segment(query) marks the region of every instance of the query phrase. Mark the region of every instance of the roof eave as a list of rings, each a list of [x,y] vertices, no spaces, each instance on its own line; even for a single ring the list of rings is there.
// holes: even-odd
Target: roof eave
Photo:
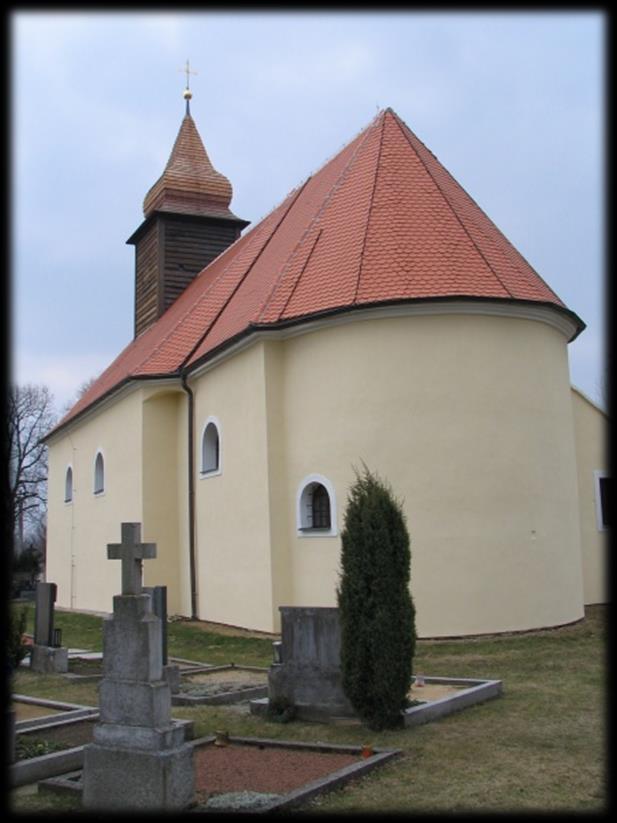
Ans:
[[[175,371],[145,375],[129,375],[75,415],[53,429],[40,440],[47,443],[69,427],[100,408],[102,404],[110,400],[131,384],[137,384],[144,382],[180,379],[194,375],[212,361],[220,357],[252,336],[257,336],[260,332],[269,333],[281,332],[308,324],[313,324],[347,315],[351,319],[358,315],[381,309],[421,306],[435,303],[445,305],[459,303],[487,305],[492,303],[496,305],[526,307],[531,313],[535,309],[554,311],[568,322],[560,325],[560,330],[567,336],[568,342],[572,342],[587,326],[576,313],[563,306],[547,301],[520,300],[509,298],[497,298],[449,295],[447,296],[392,300],[338,307],[271,323],[249,323],[246,327],[194,361]]]
[[[68,418],[53,428],[45,435],[40,440],[41,443],[46,444],[75,423],[83,421],[84,418],[97,411],[107,402],[111,400],[133,384],[135,389],[139,383],[144,382],[160,380],[180,380],[180,375],[178,371],[171,373],[163,373],[148,375],[130,375],[126,377],[103,394],[74,415]]]
[[[135,245],[148,226],[155,220],[158,215],[170,215],[181,220],[207,220],[212,222],[229,223],[237,224],[241,231],[248,226],[251,222],[238,217],[231,212],[227,215],[221,214],[192,214],[183,212],[169,211],[162,209],[154,211],[146,217],[138,227],[125,242],[130,245]]]
[[[437,303],[445,305],[458,303],[477,304],[501,304],[505,307],[510,305],[522,308],[526,307],[531,311],[535,309],[554,311],[568,323],[558,325],[567,338],[568,343],[572,342],[587,326],[576,313],[565,307],[549,301],[522,300],[510,298],[485,297],[464,295],[450,295],[411,299],[407,298],[337,307],[271,323],[250,323],[243,329],[194,361],[183,367],[182,372],[188,376],[202,368],[211,361],[223,355],[227,350],[241,343],[244,339],[260,332],[272,332],[283,331],[297,327],[347,315],[351,317],[359,314],[381,309],[418,306]]]

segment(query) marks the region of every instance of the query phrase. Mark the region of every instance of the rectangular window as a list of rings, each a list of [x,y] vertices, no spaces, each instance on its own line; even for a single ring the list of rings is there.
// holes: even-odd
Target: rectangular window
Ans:
[[[604,531],[612,526],[612,503],[613,499],[612,478],[609,478],[605,472],[599,471],[594,471],[595,489],[595,497],[597,526],[599,531]]]

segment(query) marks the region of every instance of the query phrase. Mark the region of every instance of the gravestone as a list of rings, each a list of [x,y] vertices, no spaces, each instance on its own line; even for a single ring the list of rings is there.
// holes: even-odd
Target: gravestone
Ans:
[[[87,808],[108,811],[133,810],[180,810],[190,805],[194,799],[193,747],[185,741],[186,722],[171,719],[171,689],[163,673],[162,622],[152,609],[152,596],[142,590],[142,560],[156,557],[156,544],[140,543],[140,523],[122,523],[122,543],[108,545],[108,558],[122,561],[122,593],[113,597],[113,614],[105,619],[103,627],[103,653],[104,675],[99,687],[99,723],[95,726],[93,740],[84,750],[83,787],[83,805]]]
[[[68,671],[68,649],[61,646],[58,640],[58,630],[54,630],[54,604],[56,599],[57,587],[55,583],[38,582],[36,586],[35,601],[35,624],[33,644],[31,651],[30,669],[40,673],[64,673]]]
[[[155,615],[160,618],[162,627],[162,654],[163,672],[164,678],[168,681],[173,694],[180,692],[180,684],[181,678],[179,666],[168,662],[167,643],[167,586],[155,586],[153,587],[143,587],[143,591],[151,596],[152,604],[152,609]]]
[[[355,713],[342,688],[340,657],[341,636],[338,609],[327,607],[280,607],[282,628],[281,641],[274,644],[274,662],[269,669],[268,682],[269,701],[284,697],[295,705],[297,718],[311,720],[318,720],[333,717],[353,717]]]

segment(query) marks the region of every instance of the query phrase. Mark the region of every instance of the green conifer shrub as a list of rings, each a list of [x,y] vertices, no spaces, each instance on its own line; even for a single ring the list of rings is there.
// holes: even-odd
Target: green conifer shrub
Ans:
[[[343,689],[362,722],[373,730],[401,727],[412,676],[412,660],[415,649],[415,611],[409,587],[411,553],[406,521],[400,502],[395,498],[390,487],[364,466],[361,474],[356,471],[356,480],[349,493],[342,534],[342,551],[337,596],[341,628],[341,661]]]

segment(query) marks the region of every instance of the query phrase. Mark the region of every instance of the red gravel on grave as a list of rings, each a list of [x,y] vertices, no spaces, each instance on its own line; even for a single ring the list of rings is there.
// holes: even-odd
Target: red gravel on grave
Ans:
[[[358,755],[289,749],[281,747],[261,747],[249,745],[230,744],[222,747],[207,745],[197,748],[194,755],[195,788],[198,795],[244,791],[281,794],[291,791],[357,762],[361,759]]]

